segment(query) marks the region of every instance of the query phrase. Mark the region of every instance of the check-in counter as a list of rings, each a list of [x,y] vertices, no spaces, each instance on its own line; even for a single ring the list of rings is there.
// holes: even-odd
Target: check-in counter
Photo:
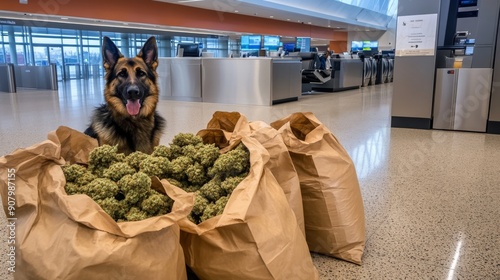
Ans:
[[[176,58],[159,58],[159,65],[157,70],[160,84],[160,96],[166,99],[220,103],[255,105],[270,105],[278,103],[297,100],[301,94],[301,64],[299,60],[263,58]]]
[[[332,58],[330,61],[332,66],[330,69],[322,70],[314,68],[314,64],[311,64],[311,59],[303,59],[304,67],[302,88],[304,92],[314,91],[329,92],[333,92],[359,88],[363,83],[363,73],[364,63],[360,59],[340,58]],[[305,54],[300,57],[304,58]]]
[[[19,87],[54,90],[58,90],[58,83],[56,65],[51,63],[49,66],[14,66],[15,74],[16,86]]]
[[[159,77],[160,89],[160,97],[167,99],[186,101],[202,101],[201,82],[201,58],[184,58],[172,57],[170,58],[159,58],[159,65],[157,71]]]
[[[275,104],[291,101],[297,101],[302,94],[301,85],[302,77],[301,72],[302,68],[302,64],[300,60],[292,59],[273,59],[272,68],[272,103]]]
[[[359,88],[361,85],[361,81],[363,73],[363,66],[362,62],[358,59],[332,59],[334,64],[339,63],[339,71],[338,88],[340,89]]]
[[[272,90],[272,59],[254,58],[216,58],[208,59],[203,59],[202,66],[203,102],[257,105],[272,105],[272,100],[271,94]]]

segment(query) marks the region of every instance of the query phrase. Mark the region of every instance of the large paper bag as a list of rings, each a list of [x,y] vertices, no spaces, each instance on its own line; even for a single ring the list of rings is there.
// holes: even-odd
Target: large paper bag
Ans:
[[[262,121],[255,121],[249,122],[245,116],[237,112],[230,112],[216,111],[207,125],[207,129],[218,129],[222,131],[229,142],[236,141],[242,136],[246,135],[257,140],[269,153],[270,158],[266,166],[272,173],[282,188],[293,211],[296,217],[297,222],[303,234],[305,234],[303,206],[302,205],[302,197],[300,189],[300,182],[287,148],[277,130]]]
[[[197,225],[186,219],[179,222],[181,229],[181,242],[186,258],[186,263],[200,279],[234,280],[241,279],[287,279],[302,279],[307,280],[318,279],[318,273],[312,262],[305,238],[300,229],[283,191],[269,169],[265,167],[269,159],[269,155],[265,148],[256,140],[243,135],[240,139],[249,150],[251,166],[249,174],[236,188],[231,195],[222,214],[207,220]],[[239,142],[235,141],[228,149]]]
[[[365,223],[363,203],[355,167],[349,155],[332,133],[311,113],[294,113],[287,117],[270,124],[280,132],[292,158],[300,180],[305,218],[306,239],[311,251],[329,255],[355,263],[360,265],[365,244]]]
[[[16,246],[15,279],[187,279],[184,257],[179,241],[180,230],[176,222],[189,214],[193,204],[193,196],[173,189],[170,185],[162,186],[166,192],[175,202],[171,213],[141,221],[117,223],[108,215],[87,195],[67,195],[64,189],[65,179],[61,167],[66,161],[63,155],[67,156],[69,162],[79,162],[88,160],[88,152],[97,144],[94,140],[68,128],[60,127],[57,131],[50,134],[48,140],[25,149],[19,149],[10,154],[0,158],[0,176],[7,179],[7,172],[15,170],[15,197],[14,216],[10,216],[8,206],[9,194],[6,180],[0,181],[2,201],[7,218],[15,218]]]

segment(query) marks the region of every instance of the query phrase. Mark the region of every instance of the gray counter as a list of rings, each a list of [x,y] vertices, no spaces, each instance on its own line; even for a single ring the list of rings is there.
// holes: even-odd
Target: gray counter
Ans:
[[[272,103],[275,104],[291,101],[296,101],[300,97],[302,93],[301,86],[302,76],[301,72],[302,68],[302,64],[300,60],[280,59],[273,59],[272,70],[273,85],[272,86]]]
[[[16,86],[21,87],[41,89],[58,90],[58,84],[57,73],[55,64],[51,64],[48,66],[14,66],[15,74]]]
[[[14,65],[12,64],[3,64],[1,65],[0,66],[0,92],[3,92],[14,93],[17,91],[16,87]]]
[[[272,60],[259,58],[213,58],[211,59],[203,59],[202,66],[202,90],[204,102],[258,105],[272,105],[272,100],[271,94],[272,90],[272,80],[271,76],[272,70]]]
[[[169,99],[191,101],[201,101],[206,102],[255,105],[270,105],[278,103],[297,100],[301,94],[301,62],[297,60],[262,58],[159,58],[158,74],[160,85],[160,96]]]
[[[157,69],[160,87],[160,96],[166,99],[170,99],[186,101],[202,101],[201,84],[201,58],[180,58],[174,57],[172,58],[159,58],[159,65]]]
[[[332,59],[332,65],[338,62],[340,64],[339,79],[338,78],[339,83],[338,88],[356,88],[361,86],[363,74],[363,64],[361,60],[357,59]]]

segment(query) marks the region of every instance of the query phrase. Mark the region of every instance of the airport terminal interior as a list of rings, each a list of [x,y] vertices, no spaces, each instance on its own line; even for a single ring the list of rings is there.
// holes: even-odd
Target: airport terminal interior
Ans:
[[[159,143],[167,146],[177,133],[195,133],[205,128],[216,111],[239,112],[251,121],[262,121],[269,124],[296,112],[311,112],[327,127],[343,146],[354,163],[364,208],[366,239],[361,265],[311,251],[311,258],[321,280],[338,279],[500,279],[500,110],[500,75],[494,68],[500,69],[499,19],[500,5],[496,0],[423,0],[418,3],[408,0],[360,0],[312,1],[309,7],[300,7],[300,1],[151,1],[145,1],[152,16],[139,23],[134,16],[128,21],[122,17],[128,8],[123,7],[107,18],[100,11],[91,19],[91,11],[73,1],[65,3],[28,0],[0,5],[0,156],[8,155],[17,149],[30,147],[47,139],[48,133],[63,125],[82,132],[88,127],[93,110],[104,102],[105,73],[102,63],[102,38],[109,37],[126,57],[135,56],[150,37],[155,36],[158,48],[158,82],[160,90],[157,112],[168,122]],[[154,7],[167,7],[180,13],[191,13],[191,19],[175,18],[181,26],[172,26],[170,21],[155,14]],[[15,275],[8,270],[9,247],[2,243],[0,261],[0,279],[14,279]],[[365,15],[365,21],[344,18],[339,13]],[[10,234],[7,226],[1,226],[0,235],[6,237]],[[0,225],[8,224],[7,216],[0,213]],[[123,1],[135,8],[138,0]],[[293,16],[303,16],[299,22],[290,22]],[[318,25],[314,20],[328,22],[328,27]],[[325,12],[318,12],[315,5],[323,5]],[[253,21],[255,30],[246,28]]]

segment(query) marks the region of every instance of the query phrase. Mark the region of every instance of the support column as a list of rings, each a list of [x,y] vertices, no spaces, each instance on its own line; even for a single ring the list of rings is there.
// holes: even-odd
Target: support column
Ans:
[[[12,63],[17,66],[18,64],[17,54],[15,38],[14,29],[12,26],[8,26],[7,28],[9,40],[9,47],[10,51],[11,61],[10,63]]]
[[[396,54],[394,65],[394,78],[391,127],[430,129],[432,122],[432,111],[434,84],[436,56],[435,52],[437,45],[437,23],[436,26],[436,36],[433,55],[400,55]],[[441,1],[431,0],[399,0],[398,7],[398,17],[405,16],[434,14],[439,16]],[[398,46],[400,42],[396,41],[396,53],[398,50]],[[398,22],[398,29],[400,27]]]

